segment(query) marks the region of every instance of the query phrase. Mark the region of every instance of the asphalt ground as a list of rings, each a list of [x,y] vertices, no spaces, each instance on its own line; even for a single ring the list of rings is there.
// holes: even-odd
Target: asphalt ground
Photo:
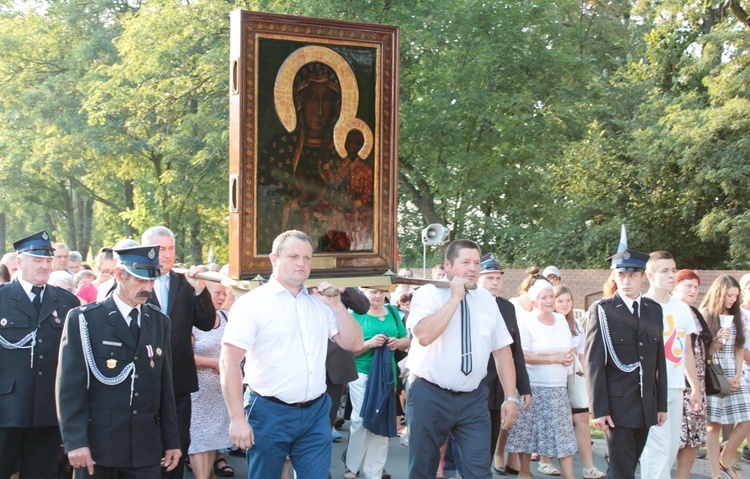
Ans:
[[[399,438],[392,438],[390,442],[386,470],[393,479],[408,479],[407,465],[408,461],[408,448],[400,444]],[[348,421],[340,432],[344,435],[342,440],[333,443],[333,448],[330,473],[333,479],[340,479],[346,470],[341,458],[345,448],[348,434]],[[227,461],[235,470],[235,477],[243,479],[271,479],[269,478],[248,478],[246,461],[243,457],[229,456]],[[593,448],[595,465],[602,471],[606,471],[607,465],[605,458],[605,445],[603,439],[595,439]],[[708,459],[696,459],[690,478],[699,479],[710,479],[711,477]],[[577,478],[582,477],[582,466],[580,458],[577,454],[574,458],[574,470]],[[750,464],[741,461],[742,470],[737,473],[742,477],[750,479]],[[534,478],[545,478],[554,477],[542,474],[536,470],[537,463],[532,461],[532,474]],[[511,478],[515,476],[506,476],[494,475],[493,479],[500,479],[504,477]],[[191,479],[195,477],[188,472],[185,477]],[[640,478],[644,479],[657,479],[655,478]],[[674,477],[674,469],[671,476]],[[641,477],[637,473],[636,477]]]

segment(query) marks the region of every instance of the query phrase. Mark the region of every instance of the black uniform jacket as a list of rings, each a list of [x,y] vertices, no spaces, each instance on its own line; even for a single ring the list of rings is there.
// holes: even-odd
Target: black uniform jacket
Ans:
[[[610,415],[615,426],[637,429],[648,428],[657,423],[657,411],[667,412],[667,381],[663,337],[663,315],[661,305],[646,297],[641,297],[640,316],[639,322],[618,294],[592,305],[589,311],[586,352],[586,370],[591,409],[594,418]],[[599,312],[599,305],[604,309],[614,350],[622,363],[626,365],[640,361],[642,365],[643,381],[643,396],[639,382],[639,369],[629,373],[621,371],[607,351],[602,336],[602,324]]]
[[[57,378],[56,398],[63,442],[67,452],[83,447],[89,447],[94,461],[99,465],[110,467],[139,467],[160,464],[163,449],[180,449],[172,381],[172,363],[170,336],[170,321],[159,308],[146,304],[141,307],[141,330],[138,345],[111,295],[103,301],[71,310],[63,335]],[[106,385],[89,372],[84,361],[81,332],[81,319],[86,321],[95,365],[104,376],[111,378],[117,376],[129,363],[135,362],[136,374],[131,404],[131,375],[118,385]]]
[[[65,319],[70,309],[80,305],[79,299],[67,291],[54,286],[47,285],[43,294],[41,309],[39,315],[18,280],[5,284],[0,284],[0,336],[9,343],[16,343],[36,329],[36,343],[33,349],[33,367],[31,360],[32,349],[8,349],[0,343],[0,427],[49,427],[58,425],[53,398],[59,346]]]
[[[516,376],[516,387],[520,395],[531,394],[531,389],[523,351],[521,343],[520,334],[515,311],[515,308],[511,302],[504,298],[496,297],[496,301],[507,328],[514,342],[510,346],[514,361]],[[515,392],[506,395],[498,378],[494,357],[490,355],[487,374],[482,381],[489,387],[489,409],[500,409],[504,401],[506,396],[514,396]]]
[[[185,396],[198,390],[198,382],[192,342],[192,326],[204,331],[210,331],[215,326],[216,314],[209,291],[206,287],[197,297],[193,288],[188,282],[185,275],[169,272],[170,281],[168,311],[164,311],[169,317],[171,321],[171,342],[172,350],[174,390],[175,396]],[[154,292],[147,302],[161,307]],[[154,288],[159,286],[156,282]]]

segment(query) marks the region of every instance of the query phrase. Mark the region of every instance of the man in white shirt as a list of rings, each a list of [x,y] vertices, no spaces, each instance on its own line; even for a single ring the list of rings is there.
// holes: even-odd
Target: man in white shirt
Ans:
[[[223,395],[230,415],[230,438],[233,444],[248,451],[248,478],[269,478],[280,477],[285,458],[289,456],[299,479],[323,479],[328,477],[332,447],[329,417],[330,399],[326,392],[326,374],[325,365],[328,341],[332,340],[346,350],[357,351],[363,349],[363,338],[360,326],[343,305],[339,296],[327,296],[320,293],[335,286],[324,280],[311,294],[304,285],[310,274],[314,246],[308,236],[298,230],[281,233],[274,241],[270,258],[274,271],[268,283],[241,296],[233,305],[223,340],[220,364]],[[243,412],[242,382],[248,385]],[[241,373],[240,361],[246,358],[244,380]]]
[[[668,398],[667,419],[660,427],[651,426],[641,460],[641,476],[656,479],[670,479],[672,467],[676,459],[680,441],[683,406],[683,393],[686,377],[692,389],[691,406],[697,411],[701,406],[701,397],[690,335],[697,331],[690,308],[687,304],[670,296],[675,287],[676,263],[671,254],[665,251],[657,251],[650,254],[646,267],[646,275],[651,285],[646,295],[661,305],[663,313],[663,335],[667,375]]]
[[[409,459],[409,475],[411,479],[435,477],[440,457],[439,449],[450,432],[461,449],[464,477],[488,479],[492,477],[487,453],[490,449],[490,419],[487,405],[488,389],[481,381],[485,376],[490,353],[494,357],[498,375],[507,397],[501,408],[502,428],[507,429],[514,423],[518,412],[514,363],[509,346],[512,341],[493,296],[482,288],[466,291],[466,283],[478,281],[482,254],[477,244],[468,240],[456,240],[447,246],[444,264],[447,278],[450,282],[450,288],[440,288],[433,285],[424,286],[414,293],[407,325],[413,334],[407,365],[412,374],[408,401],[410,436]]]

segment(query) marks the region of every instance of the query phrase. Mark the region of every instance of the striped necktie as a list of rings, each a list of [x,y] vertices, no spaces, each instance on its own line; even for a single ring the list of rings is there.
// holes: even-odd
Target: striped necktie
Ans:
[[[160,299],[160,303],[162,310],[166,315],[168,313],[169,295],[169,291],[167,285],[168,275],[163,275],[159,277]]]
[[[472,361],[471,334],[470,323],[470,313],[466,296],[464,298],[461,302],[461,336],[462,352],[461,356],[462,360],[461,365],[461,371],[466,375],[470,374],[473,366]]]

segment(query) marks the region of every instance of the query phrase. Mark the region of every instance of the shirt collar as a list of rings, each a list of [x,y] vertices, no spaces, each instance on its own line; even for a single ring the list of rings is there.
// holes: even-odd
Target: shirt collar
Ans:
[[[27,295],[31,298],[33,285],[27,281],[24,280],[20,274],[16,276],[19,282],[19,283],[22,287]],[[46,283],[42,288],[46,288]]]
[[[637,298],[633,299],[628,297],[624,295],[618,290],[617,293],[625,304],[629,309],[632,314],[633,310],[633,301],[638,302],[639,307],[640,309],[641,298],[642,300],[642,296],[640,293]]]
[[[125,303],[118,295],[116,289],[115,292],[111,295],[117,307],[123,318],[128,318],[133,307]],[[141,313],[140,305],[134,307]]]
[[[278,294],[282,292],[286,292],[291,294],[275,277],[274,275],[271,275],[269,280],[266,284],[273,293]],[[306,295],[311,295],[307,288],[303,286],[299,292]]]

